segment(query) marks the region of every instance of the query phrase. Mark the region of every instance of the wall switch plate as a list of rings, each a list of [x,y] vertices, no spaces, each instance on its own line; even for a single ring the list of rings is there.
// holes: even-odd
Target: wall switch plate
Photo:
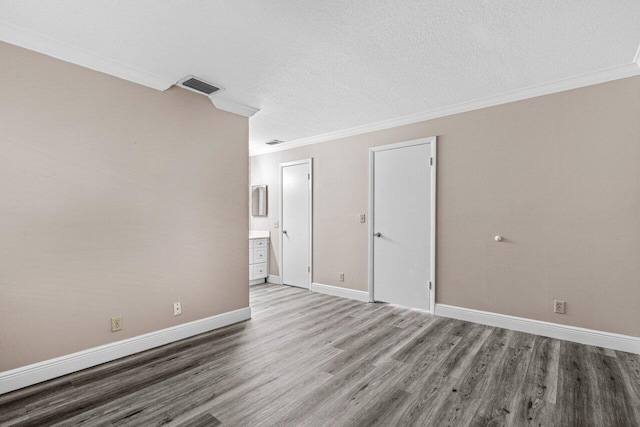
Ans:
[[[344,282],[345,278],[345,277],[344,273],[339,273],[339,280],[340,282]]]
[[[554,300],[554,312],[558,314],[565,314],[566,312],[566,301]]]
[[[113,333],[122,329],[122,317],[120,316],[116,317],[112,317],[111,320],[111,329]]]
[[[360,223],[365,223],[366,221],[366,215],[364,214],[360,214]]]
[[[273,227],[275,228],[279,228],[279,221],[275,221]]]
[[[177,316],[183,313],[182,312],[181,302],[176,302],[173,304],[173,308],[174,316]]]

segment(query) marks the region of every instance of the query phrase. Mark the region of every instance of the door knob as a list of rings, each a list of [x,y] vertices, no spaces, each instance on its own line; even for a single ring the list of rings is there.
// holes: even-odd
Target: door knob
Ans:
[[[380,236],[381,238],[381,233],[379,232],[375,233],[374,232],[374,236],[379,238]]]
[[[286,230],[282,230],[283,235],[284,234],[287,234],[287,231]]]

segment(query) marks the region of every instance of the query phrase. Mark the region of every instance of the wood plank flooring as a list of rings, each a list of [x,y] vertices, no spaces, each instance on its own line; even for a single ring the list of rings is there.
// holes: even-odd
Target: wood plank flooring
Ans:
[[[396,425],[443,426],[640,426],[640,356],[433,316],[385,304],[367,304],[284,286],[266,284],[250,288],[254,319],[8,394],[0,396],[0,426],[28,425],[243,426],[392,426]]]

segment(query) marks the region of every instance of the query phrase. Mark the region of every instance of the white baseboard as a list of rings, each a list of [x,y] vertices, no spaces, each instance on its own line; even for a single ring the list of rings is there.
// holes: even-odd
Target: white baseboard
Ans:
[[[249,281],[249,285],[252,286],[260,284],[265,283],[265,279],[263,277],[262,279],[258,279],[252,280]]]
[[[269,275],[267,279],[268,284],[269,283],[276,284],[282,284],[280,276],[270,275]]]
[[[311,287],[311,291],[325,294],[365,302],[369,302],[369,296],[368,292],[360,291],[329,285],[322,284],[318,283],[312,283]]]
[[[157,331],[100,346],[0,373],[0,394],[5,393],[65,375],[140,352],[203,333],[246,320],[251,319],[251,310],[249,306],[237,310],[175,326]]]
[[[512,316],[441,304],[436,304],[435,315],[446,317],[523,332],[559,339],[632,353],[640,354],[640,338],[618,334],[559,324]]]

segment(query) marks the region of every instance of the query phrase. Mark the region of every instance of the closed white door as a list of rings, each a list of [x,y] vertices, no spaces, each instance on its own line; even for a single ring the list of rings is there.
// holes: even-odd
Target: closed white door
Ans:
[[[387,148],[381,147],[372,149],[373,208],[372,219],[373,236],[371,236],[373,255],[373,300],[427,310],[431,310],[430,282],[431,278],[431,236],[432,215],[431,178],[431,143],[422,143],[417,145],[402,146],[392,145]]]
[[[281,164],[281,193],[282,197],[281,214],[281,278],[283,284],[301,287],[309,289],[311,280],[311,193],[312,189],[311,182],[311,159]]]

